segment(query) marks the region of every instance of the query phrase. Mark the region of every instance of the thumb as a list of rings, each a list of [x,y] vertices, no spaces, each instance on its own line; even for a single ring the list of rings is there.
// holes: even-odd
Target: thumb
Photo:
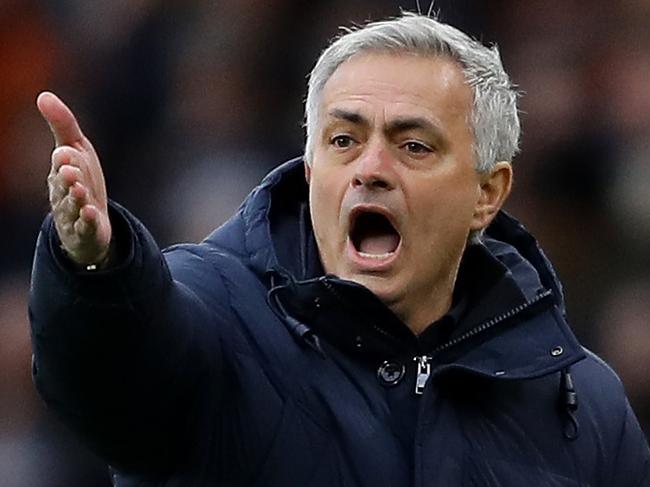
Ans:
[[[55,140],[56,146],[67,145],[73,146],[82,142],[85,138],[73,113],[63,101],[52,93],[47,91],[39,94],[36,101],[37,106],[41,114],[49,125]]]

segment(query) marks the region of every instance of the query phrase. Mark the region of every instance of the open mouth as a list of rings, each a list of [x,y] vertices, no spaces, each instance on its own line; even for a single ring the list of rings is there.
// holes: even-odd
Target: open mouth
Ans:
[[[355,249],[362,257],[380,260],[390,257],[397,251],[401,240],[401,236],[387,217],[381,213],[370,211],[362,211],[353,215],[350,234],[350,240]]]

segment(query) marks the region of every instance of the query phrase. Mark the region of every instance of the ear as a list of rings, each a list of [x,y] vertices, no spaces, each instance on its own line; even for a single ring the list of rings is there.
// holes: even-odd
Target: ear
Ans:
[[[512,167],[510,163],[505,161],[501,161],[496,163],[490,171],[480,175],[480,195],[475,207],[471,228],[472,231],[482,230],[487,227],[504,203],[511,190],[512,180]]]
[[[304,163],[305,177],[307,184],[311,183],[310,182],[311,176],[311,167],[309,163],[305,161]]]

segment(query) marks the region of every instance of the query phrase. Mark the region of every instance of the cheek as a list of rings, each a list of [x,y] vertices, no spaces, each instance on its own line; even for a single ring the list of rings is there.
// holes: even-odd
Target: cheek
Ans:
[[[314,229],[317,239],[323,239],[327,236],[331,236],[336,231],[338,224],[341,201],[344,190],[339,179],[330,174],[313,171],[309,187],[310,212]]]
[[[454,241],[458,239],[462,241],[465,237],[473,218],[476,195],[473,187],[467,184],[457,185],[449,182],[449,184],[437,185],[431,185],[421,190],[417,196],[414,211],[418,216],[417,220],[420,233],[433,237],[439,242],[443,240]]]
[[[316,184],[312,178],[309,188],[309,197],[310,213],[312,224],[317,240],[318,240],[321,234],[321,228],[324,218],[324,208],[322,208],[323,195],[321,193],[321,189],[318,184]]]

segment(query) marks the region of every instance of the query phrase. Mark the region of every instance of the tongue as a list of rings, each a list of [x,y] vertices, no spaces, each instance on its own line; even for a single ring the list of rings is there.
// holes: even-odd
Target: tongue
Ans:
[[[399,236],[393,233],[383,233],[385,234],[380,234],[364,236],[360,241],[358,247],[360,252],[377,255],[393,252],[395,251],[399,243]]]

